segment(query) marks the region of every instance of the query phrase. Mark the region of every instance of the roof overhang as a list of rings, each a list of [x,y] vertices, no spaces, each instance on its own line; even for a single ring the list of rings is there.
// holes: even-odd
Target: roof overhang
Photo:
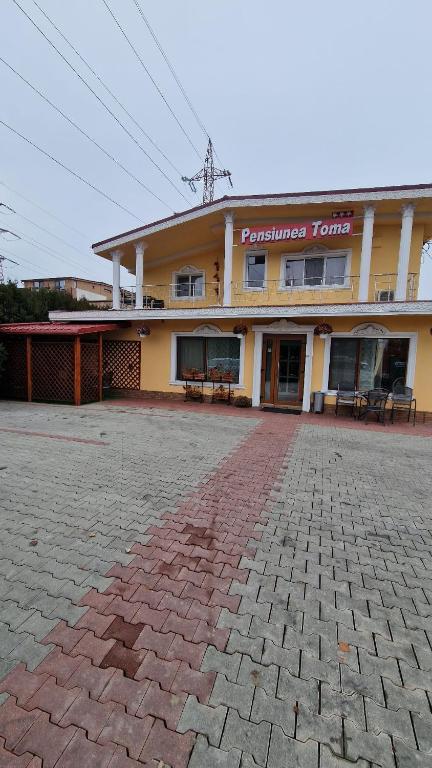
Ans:
[[[111,331],[117,330],[120,326],[117,322],[94,323],[75,323],[71,321],[80,319],[71,317],[72,314],[83,314],[81,313],[68,313],[69,315],[65,322],[16,323],[6,324],[0,324],[0,335],[22,335],[31,336],[36,335],[59,336],[79,336]]]
[[[84,321],[91,319],[105,320],[109,318],[116,322],[127,321],[176,320],[226,319],[279,318],[310,318],[331,316],[335,317],[366,316],[409,316],[432,315],[432,300],[411,302],[363,303],[318,305],[227,307],[207,307],[199,309],[123,310],[98,310],[79,312],[68,312],[56,311],[50,313],[50,320],[64,322],[76,320]]]
[[[428,198],[432,198],[432,184],[379,187],[275,194],[267,195],[233,196],[226,196],[210,203],[192,208],[187,210],[95,243],[92,246],[94,253],[99,254],[104,252],[111,248],[116,248],[131,242],[214,213],[236,208],[334,203],[341,204],[360,202],[375,202],[387,200],[412,200]]]

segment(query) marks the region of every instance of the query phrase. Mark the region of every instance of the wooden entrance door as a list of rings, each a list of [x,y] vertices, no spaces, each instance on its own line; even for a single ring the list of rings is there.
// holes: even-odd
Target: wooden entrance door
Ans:
[[[301,335],[264,335],[263,340],[262,374],[261,387],[261,403],[281,407],[296,407],[301,408],[303,399],[306,337]]]

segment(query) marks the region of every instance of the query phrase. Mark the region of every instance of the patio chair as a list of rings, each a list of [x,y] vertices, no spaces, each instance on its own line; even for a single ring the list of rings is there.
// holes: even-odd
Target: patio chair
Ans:
[[[413,389],[405,385],[403,379],[399,378],[394,382],[392,390],[391,409],[391,422],[394,423],[394,411],[407,412],[407,421],[409,422],[411,418],[411,413],[413,413],[413,427],[416,423],[416,398],[413,397]]]
[[[336,397],[335,412],[335,416],[338,416],[339,407],[342,406],[351,408],[351,415],[354,416],[356,415],[357,405],[358,404],[356,392],[353,390],[345,389],[341,389],[339,385],[338,386]]]
[[[380,389],[372,389],[361,395],[359,411],[359,418],[364,418],[366,424],[368,421],[368,417],[371,413],[377,415],[377,421],[385,425],[385,414],[387,402],[389,395],[388,390]]]

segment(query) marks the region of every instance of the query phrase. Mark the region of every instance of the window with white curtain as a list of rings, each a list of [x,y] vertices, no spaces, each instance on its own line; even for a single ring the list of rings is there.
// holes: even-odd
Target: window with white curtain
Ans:
[[[343,286],[346,284],[346,276],[348,259],[346,253],[336,252],[326,252],[326,253],[291,257],[285,255],[282,279],[282,287],[288,288],[295,287],[312,287],[316,286],[320,287]]]

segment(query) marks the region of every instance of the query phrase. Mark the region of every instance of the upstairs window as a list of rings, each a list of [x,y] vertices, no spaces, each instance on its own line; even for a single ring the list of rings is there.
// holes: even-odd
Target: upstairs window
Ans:
[[[204,297],[204,273],[200,271],[191,271],[187,272],[180,272],[175,274],[174,287],[174,297],[180,299],[200,297]]]
[[[34,280],[33,283],[33,290],[38,290],[44,287],[44,282],[41,280]]]
[[[343,286],[346,284],[347,262],[347,253],[330,253],[316,253],[293,258],[286,256],[284,262],[282,282],[282,287],[288,288],[297,287],[310,287]]]
[[[65,290],[65,281],[64,279],[60,279],[55,281],[55,289],[58,290]]]
[[[246,266],[245,287],[249,289],[257,289],[259,290],[264,288],[266,275],[266,252],[248,252],[246,255]]]

